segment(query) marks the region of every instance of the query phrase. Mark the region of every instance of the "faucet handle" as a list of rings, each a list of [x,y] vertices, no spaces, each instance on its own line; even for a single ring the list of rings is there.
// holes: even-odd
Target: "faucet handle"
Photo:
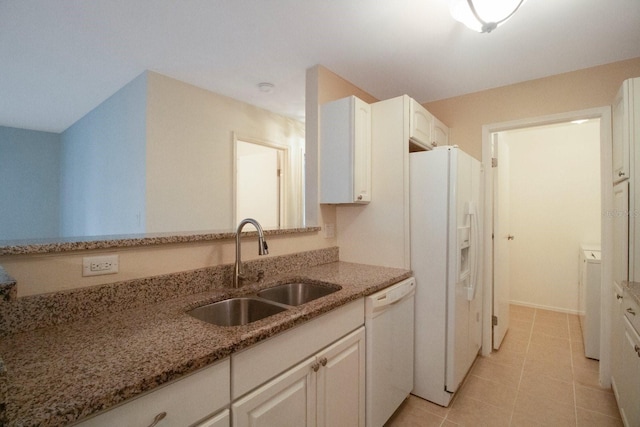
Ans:
[[[268,250],[268,246],[266,240],[262,240],[262,253],[263,255],[267,255],[269,254]]]

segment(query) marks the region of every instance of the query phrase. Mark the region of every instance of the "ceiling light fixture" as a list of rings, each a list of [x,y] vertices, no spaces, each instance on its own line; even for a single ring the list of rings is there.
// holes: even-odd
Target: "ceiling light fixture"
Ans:
[[[450,7],[450,12],[453,18],[475,31],[483,33],[489,33],[509,19],[518,10],[525,0],[451,0]]]
[[[262,82],[257,85],[260,91],[264,93],[271,93],[273,92],[275,87],[274,84],[267,82]]]

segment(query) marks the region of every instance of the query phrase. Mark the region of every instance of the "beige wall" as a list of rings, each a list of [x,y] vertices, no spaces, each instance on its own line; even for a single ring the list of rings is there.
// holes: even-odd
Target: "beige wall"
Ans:
[[[510,215],[509,233],[517,237],[509,245],[509,281],[511,302],[547,309],[577,313],[578,307],[578,274],[579,270],[578,249],[582,244],[600,244],[601,199],[600,188],[600,127],[598,119],[579,125],[569,123],[502,132],[498,136],[508,147],[508,151],[500,154],[499,163],[508,162],[509,211]]]
[[[427,109],[450,128],[450,144],[456,144],[473,156],[480,159],[482,148],[482,125],[526,118],[531,118],[610,105],[620,85],[625,79],[640,76],[640,58],[628,60],[497,88],[475,93],[423,104]]]
[[[153,72],[148,72],[147,137],[146,182],[147,232],[177,232],[187,230],[232,230],[238,222],[233,218],[234,208],[234,133],[240,138],[261,141],[288,147],[291,164],[297,167],[302,161],[301,149],[304,144],[304,127],[303,123]],[[301,202],[290,194],[285,201],[292,206],[296,206]],[[287,227],[300,227],[300,221],[292,218]],[[289,205],[286,212],[296,212]]]

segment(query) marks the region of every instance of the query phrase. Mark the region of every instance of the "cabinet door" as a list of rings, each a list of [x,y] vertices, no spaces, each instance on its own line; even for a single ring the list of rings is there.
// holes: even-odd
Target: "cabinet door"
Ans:
[[[317,360],[321,365],[317,373],[317,427],[343,427],[364,426],[365,416],[365,334],[363,326],[337,342],[318,355]]]
[[[613,279],[616,284],[621,287],[623,281],[627,281],[629,276],[629,181],[624,181],[614,186],[614,210],[609,214],[612,219],[614,231],[613,236]]]
[[[354,130],[354,164],[353,168],[354,202],[367,202],[371,201],[371,110],[370,105],[355,97],[354,113],[355,117]]]
[[[229,409],[226,409],[221,412],[213,417],[207,420],[196,425],[195,427],[230,427],[230,413]]]
[[[620,401],[619,388],[619,384],[621,384],[622,370],[621,359],[622,361],[622,345],[624,333],[623,295],[622,288],[614,282],[612,296],[612,309],[611,342],[611,365],[612,387],[618,401]]]
[[[443,146],[448,145],[449,130],[447,126],[435,117],[433,117],[432,146]]]
[[[629,104],[629,90],[630,80],[625,80],[618,92],[612,106],[612,139],[613,144],[612,148],[613,164],[613,182],[615,183],[630,178],[630,155]]]
[[[345,98],[327,103],[321,107],[320,152],[320,203],[342,204],[361,203],[368,203],[371,199],[371,106],[354,96]]]
[[[619,385],[620,393],[619,405],[621,414],[626,426],[636,426],[640,425],[640,405],[639,401],[640,391],[640,338],[626,318],[624,320],[625,327],[624,330],[622,358],[622,376],[620,380],[621,384]]]
[[[290,427],[315,426],[315,382],[316,376],[311,366],[316,362],[316,358],[310,358],[235,402],[232,406],[233,427],[240,427]]]
[[[409,139],[426,149],[431,149],[433,140],[432,133],[434,122],[434,117],[423,107],[415,100],[411,99],[410,102]]]

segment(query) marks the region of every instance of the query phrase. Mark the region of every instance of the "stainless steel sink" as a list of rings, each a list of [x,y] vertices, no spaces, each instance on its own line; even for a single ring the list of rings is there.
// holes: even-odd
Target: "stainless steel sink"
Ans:
[[[200,320],[220,326],[233,326],[244,325],[264,318],[281,312],[287,310],[285,308],[260,299],[249,297],[242,298],[233,298],[202,306],[192,309],[186,313]]]
[[[330,294],[341,289],[341,286],[335,286],[319,284],[307,282],[294,282],[277,286],[263,290],[257,293],[257,296],[275,302],[292,306],[297,306]]]

